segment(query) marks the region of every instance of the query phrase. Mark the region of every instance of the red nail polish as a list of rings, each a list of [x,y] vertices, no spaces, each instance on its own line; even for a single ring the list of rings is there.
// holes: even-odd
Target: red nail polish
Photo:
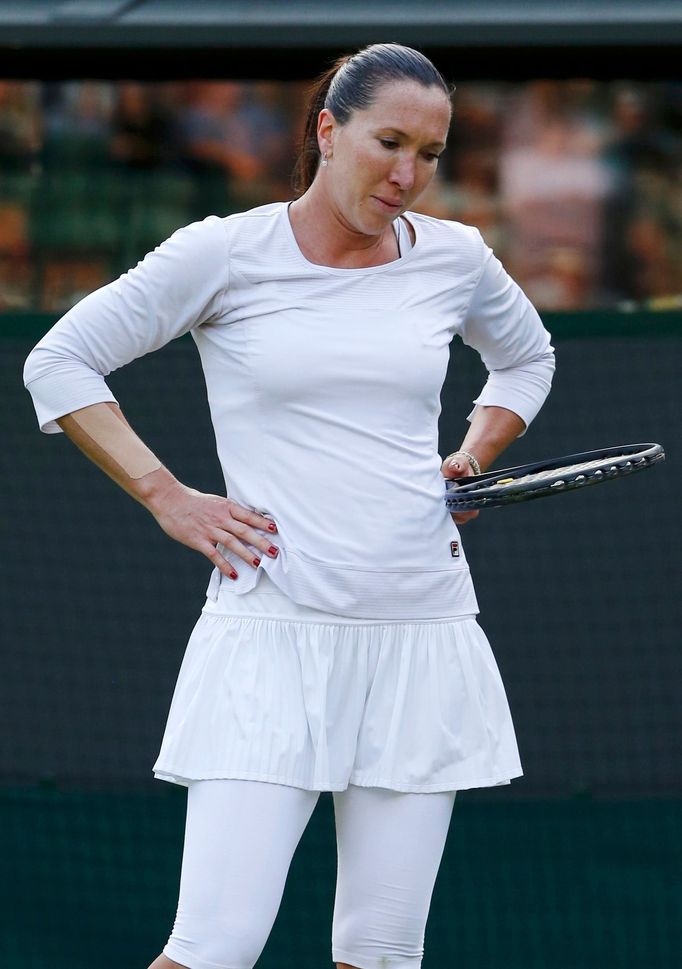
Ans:
[[[272,531],[270,532],[274,532],[277,530],[277,526],[273,523],[270,523],[268,526],[268,530]]]
[[[234,571],[230,573],[230,578],[234,580],[235,580],[238,578],[238,574]]]
[[[270,546],[268,550],[270,555],[274,556],[273,557],[277,555],[279,550],[274,546]]]
[[[261,559],[257,557],[253,559],[253,565],[257,567],[258,566],[260,565]]]

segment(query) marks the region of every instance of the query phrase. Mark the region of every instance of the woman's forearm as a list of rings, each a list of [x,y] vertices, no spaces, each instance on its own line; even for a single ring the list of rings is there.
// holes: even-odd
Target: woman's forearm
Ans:
[[[239,577],[236,569],[223,553],[227,548],[254,568],[260,564],[260,553],[275,558],[279,549],[272,545],[272,533],[277,531],[275,523],[225,497],[201,493],[179,482],[132,430],[117,405],[108,402],[94,404],[56,419],[59,426],[76,445],[99,467],[152,514],[162,529],[171,537],[187,546],[203,553],[224,575],[234,580]]]
[[[129,494],[150,510],[160,496],[179,484],[175,478],[132,429],[116,404],[106,402],[94,404],[57,419],[59,426],[84,454]]]
[[[525,422],[514,412],[499,406],[480,406],[476,408],[468,431],[461,444],[462,450],[470,452],[478,461],[482,471],[486,470],[494,461],[526,428]]]

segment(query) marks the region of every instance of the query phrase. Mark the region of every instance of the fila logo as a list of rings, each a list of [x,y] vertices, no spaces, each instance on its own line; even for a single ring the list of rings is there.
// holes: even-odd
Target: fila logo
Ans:
[[[450,551],[453,558],[459,557],[460,553],[459,546],[459,541],[450,541]]]

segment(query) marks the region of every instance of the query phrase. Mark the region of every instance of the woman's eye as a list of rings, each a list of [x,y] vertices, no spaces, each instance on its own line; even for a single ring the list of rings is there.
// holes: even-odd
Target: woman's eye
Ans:
[[[388,149],[392,149],[398,147],[398,143],[390,139],[379,139],[382,146]]]

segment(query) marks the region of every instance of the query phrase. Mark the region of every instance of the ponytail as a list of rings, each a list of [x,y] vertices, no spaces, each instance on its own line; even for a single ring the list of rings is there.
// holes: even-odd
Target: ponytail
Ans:
[[[308,98],[308,107],[300,152],[293,173],[293,185],[295,193],[300,196],[305,193],[312,184],[319,166],[320,156],[317,134],[317,126],[319,115],[325,106],[328,92],[334,78],[342,66],[350,59],[350,54],[338,59],[335,64],[320,76],[309,91]]]

